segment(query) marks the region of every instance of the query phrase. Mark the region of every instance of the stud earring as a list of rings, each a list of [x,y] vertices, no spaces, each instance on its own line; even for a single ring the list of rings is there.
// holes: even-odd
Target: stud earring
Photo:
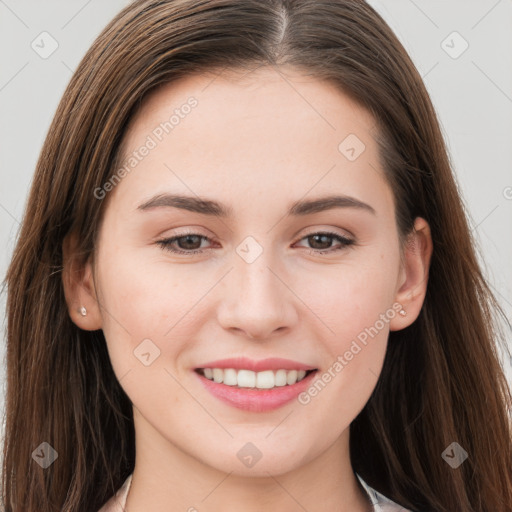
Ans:
[[[399,311],[399,314],[402,316],[406,316],[407,312],[403,309]]]
[[[86,316],[87,315],[87,311],[85,307],[83,305],[79,310],[79,311],[82,316]]]

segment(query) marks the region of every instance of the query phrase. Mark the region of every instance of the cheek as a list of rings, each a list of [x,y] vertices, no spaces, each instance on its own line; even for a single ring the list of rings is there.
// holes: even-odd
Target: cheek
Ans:
[[[126,251],[116,250],[115,246],[104,245],[98,259],[97,273],[98,295],[102,310],[103,330],[114,369],[119,378],[130,370],[132,374],[144,370],[148,372],[147,362],[153,368],[162,365],[170,345],[164,343],[165,335],[171,328],[174,322],[172,317],[181,310],[181,302],[177,300],[171,284],[165,281],[165,274],[157,275],[148,271],[153,266],[139,259],[136,253],[144,251]]]
[[[338,417],[353,418],[367,401],[375,386],[384,360],[389,332],[389,322],[397,313],[393,306],[396,282],[398,271],[398,253],[389,251],[387,255],[376,251],[374,255],[356,264],[340,267],[338,272],[331,273],[330,279],[324,279],[320,284],[317,280],[317,293],[308,297],[308,303],[318,314],[325,326],[322,338],[328,357],[317,379],[321,381],[304,396],[304,403],[315,400],[318,406],[322,402],[338,412]],[[316,395],[322,395],[324,399],[316,400]]]
[[[364,259],[337,266],[336,270],[330,269],[323,275],[312,276],[305,285],[307,290],[316,290],[307,294],[306,302],[322,321],[324,325],[323,329],[329,340],[331,354],[346,350],[350,342],[381,319],[381,315],[393,316],[395,312],[392,308],[396,289],[398,258],[398,253],[394,254],[390,250],[387,256],[376,251]],[[383,336],[388,336],[386,331],[379,322],[377,327],[384,331]]]
[[[105,252],[101,267],[98,265],[98,279],[101,283],[101,293],[103,329],[113,369],[121,385],[136,407],[154,418],[165,418],[169,421],[169,411],[183,406],[186,397],[183,390],[172,376],[180,380],[182,376],[177,374],[175,368],[187,339],[183,331],[187,324],[186,314],[190,307],[190,302],[180,293],[175,290],[176,284],[169,274],[161,271],[162,266],[145,264],[132,256],[119,261],[116,254]],[[172,343],[168,342],[172,335]],[[160,268],[158,274],[155,268]],[[188,287],[183,286],[183,292]]]
[[[107,247],[98,271],[102,300],[105,310],[104,318],[108,327],[112,327],[112,322],[121,324],[134,338],[154,336],[161,337],[190,309],[190,303],[197,299],[197,295],[204,287],[197,275],[197,287],[191,279],[192,275],[178,265],[167,264],[158,254],[152,253],[148,256],[149,251],[131,249],[117,252]],[[125,253],[122,258],[120,252]]]

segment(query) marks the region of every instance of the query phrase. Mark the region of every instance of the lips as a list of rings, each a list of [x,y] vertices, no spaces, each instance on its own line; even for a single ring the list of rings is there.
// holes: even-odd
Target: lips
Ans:
[[[256,361],[245,358],[233,358],[207,362],[194,370],[204,387],[214,396],[225,403],[238,408],[256,412],[268,411],[282,406],[294,399],[309,385],[316,371],[314,367],[295,361],[279,358],[274,358]]]
[[[236,370],[244,369],[258,372],[268,370],[277,370],[281,369],[288,370],[314,370],[315,367],[291,360],[280,358],[270,358],[258,361],[242,357],[238,357],[206,362],[197,367],[200,368],[219,368],[221,369],[232,368]]]

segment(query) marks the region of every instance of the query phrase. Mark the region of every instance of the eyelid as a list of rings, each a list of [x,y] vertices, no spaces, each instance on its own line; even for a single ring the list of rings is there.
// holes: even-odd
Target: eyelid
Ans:
[[[346,236],[346,235],[327,229],[323,230],[319,229],[306,234],[301,236],[295,243],[297,243],[311,236],[318,235],[328,236],[332,238],[341,240],[342,248],[357,244],[355,238]],[[324,250],[319,249],[305,248],[312,251],[324,253],[335,252],[337,251],[337,249],[331,248]]]
[[[302,228],[307,230],[309,230],[302,234],[300,230],[292,237],[299,241],[305,237],[311,236],[317,234],[327,234],[337,236],[355,241],[355,237],[351,232],[343,228],[343,232],[333,231],[340,228],[333,228],[327,227],[325,228],[311,227],[311,229],[307,228]],[[202,228],[183,228],[183,230],[168,236],[163,236],[162,239],[178,238],[189,235],[201,236],[210,240],[217,241],[216,237],[207,234],[201,233]]]
[[[323,227],[318,227],[318,225],[312,225],[302,229],[296,232],[295,238],[299,239],[316,234],[320,233],[324,233],[342,237],[348,239],[352,239],[355,241],[356,237],[352,232],[345,228],[333,227],[326,225]]]

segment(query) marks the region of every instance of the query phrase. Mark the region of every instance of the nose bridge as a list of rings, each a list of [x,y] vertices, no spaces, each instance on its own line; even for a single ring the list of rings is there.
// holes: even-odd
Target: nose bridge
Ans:
[[[238,258],[236,260],[233,277],[237,282],[237,294],[241,303],[255,307],[269,308],[273,306],[277,305],[283,301],[282,292],[283,283],[276,277],[276,270],[271,270],[273,266],[276,267],[272,249],[261,244],[252,237],[247,237],[236,249]]]
[[[234,328],[244,331],[251,337],[267,337],[275,330],[291,325],[294,318],[292,301],[289,299],[293,296],[282,281],[279,271],[280,265],[277,265],[271,249],[265,247],[253,237],[246,237],[236,249],[236,257],[221,299],[222,304],[219,315],[219,320],[224,328]]]

